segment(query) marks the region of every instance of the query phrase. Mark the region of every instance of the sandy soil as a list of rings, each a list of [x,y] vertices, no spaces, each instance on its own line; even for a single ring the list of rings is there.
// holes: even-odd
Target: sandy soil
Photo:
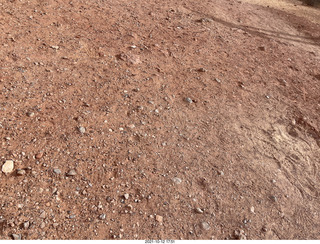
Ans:
[[[38,0],[8,0],[0,2],[0,133],[1,137],[0,159],[0,239],[320,239],[320,96],[320,10],[302,5],[300,1],[276,1],[256,0],[184,1],[156,0],[94,0],[90,1]]]

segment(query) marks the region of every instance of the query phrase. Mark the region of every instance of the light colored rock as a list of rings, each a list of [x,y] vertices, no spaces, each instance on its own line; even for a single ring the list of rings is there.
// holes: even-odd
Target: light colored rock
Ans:
[[[53,172],[57,174],[61,174],[61,170],[57,168],[56,168],[52,170],[54,171]]]
[[[204,230],[209,230],[211,228],[209,224],[206,222],[202,222],[201,224],[201,228]]]
[[[87,130],[83,127],[81,125],[78,129],[81,134],[84,134],[86,131]]]
[[[205,212],[200,208],[197,208],[195,209],[196,213],[200,213],[201,214]]]
[[[23,169],[17,169],[17,175],[21,176],[26,174],[26,171]]]
[[[24,229],[28,229],[30,225],[30,222],[28,221],[24,222],[23,225]]]
[[[182,180],[180,178],[176,177],[175,177],[171,180],[176,184],[181,184],[182,182]]]
[[[2,167],[2,172],[6,174],[8,174],[12,172],[14,168],[14,164],[13,160],[6,160]]]
[[[159,215],[156,215],[156,221],[160,223],[164,222],[163,221],[163,217]]]
[[[40,216],[41,219],[45,219],[46,217],[46,213],[47,212],[43,211]]]
[[[21,234],[12,234],[12,238],[15,240],[21,240]]]
[[[70,169],[72,170],[68,171],[67,176],[75,176],[77,174],[75,170],[74,169]]]

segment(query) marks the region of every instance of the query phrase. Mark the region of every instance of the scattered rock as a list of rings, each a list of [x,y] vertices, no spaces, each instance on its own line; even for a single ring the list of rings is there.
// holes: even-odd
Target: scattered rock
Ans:
[[[181,184],[182,182],[182,180],[180,178],[176,177],[175,177],[172,179],[175,184]]]
[[[76,218],[76,215],[72,214],[74,215],[71,215],[70,214],[69,219],[73,219]]]
[[[221,80],[217,78],[213,79],[218,83],[221,83]]]
[[[271,196],[270,198],[273,202],[277,202],[278,201],[276,196]]]
[[[101,214],[99,217],[99,219],[103,220],[106,219],[106,215],[105,214]]]
[[[60,224],[57,223],[53,223],[53,227],[55,228]]]
[[[211,228],[209,224],[207,222],[203,222],[200,224],[202,229],[205,230],[209,230]]]
[[[71,170],[67,172],[67,176],[75,176],[77,174],[75,170],[73,169],[71,169]]]
[[[78,129],[81,134],[84,134],[86,131],[87,130],[83,127],[81,125]]]
[[[27,115],[28,117],[32,117],[36,114],[33,112],[27,112]]]
[[[246,240],[247,239],[245,234],[243,230],[236,230],[234,233],[234,235],[235,239],[240,240]]]
[[[51,46],[52,49],[57,50],[59,49],[59,46]]]
[[[37,153],[35,156],[36,159],[41,159],[43,156],[43,152],[39,152],[41,153]]]
[[[28,229],[30,225],[30,223],[31,222],[27,221],[23,223],[23,227],[24,229]]]
[[[26,173],[27,172],[23,169],[17,169],[16,174],[19,176],[25,175]]]
[[[2,167],[2,172],[6,174],[8,174],[12,172],[14,168],[14,164],[13,160],[6,160]]]
[[[201,209],[201,208],[197,208],[196,207],[195,212],[201,214],[205,212]]]
[[[127,193],[123,195],[126,200],[129,199],[129,194]]]
[[[252,206],[250,209],[251,214],[252,213],[255,213],[255,208]]]
[[[12,234],[12,238],[15,240],[21,240],[21,234]]]
[[[218,175],[223,176],[224,176],[224,172],[222,171],[218,171]]]
[[[188,97],[186,98],[185,99],[186,102],[191,104],[193,101],[191,98]]]
[[[209,23],[214,21],[212,19],[204,18],[200,18],[202,19],[197,20],[197,22],[204,23]]]
[[[61,170],[57,168],[56,168],[52,170],[54,171],[53,172],[57,174],[61,174]]]
[[[265,51],[266,50],[264,46],[260,46],[259,48],[258,46],[258,50],[263,51]]]
[[[163,217],[159,215],[156,215],[156,221],[160,223],[164,222],[163,221]]]
[[[46,217],[46,212],[44,210],[40,215],[41,220],[42,219],[45,219]]]
[[[199,72],[207,72],[207,70],[203,68],[200,68],[196,70]]]
[[[43,221],[40,225],[41,230],[42,229],[45,228],[45,223]]]

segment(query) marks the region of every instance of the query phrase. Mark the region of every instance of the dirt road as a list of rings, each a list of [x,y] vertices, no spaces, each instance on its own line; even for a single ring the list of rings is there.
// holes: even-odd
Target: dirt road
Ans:
[[[181,1],[160,0],[67,1],[59,0],[29,1],[8,0],[0,2],[0,132],[2,146],[0,152],[0,239],[320,239],[320,96],[320,9],[302,6],[299,1],[232,0],[208,1],[185,0]]]

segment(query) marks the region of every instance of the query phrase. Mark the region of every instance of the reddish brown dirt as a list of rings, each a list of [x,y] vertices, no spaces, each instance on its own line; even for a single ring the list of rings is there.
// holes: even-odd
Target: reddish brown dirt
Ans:
[[[285,1],[289,9],[265,6],[262,1],[206,0],[201,1],[139,0],[88,1],[40,0],[8,0],[0,2],[0,61],[0,102],[1,168],[6,160],[14,160],[14,169],[12,173],[0,175],[0,239],[12,239],[12,234],[21,235],[22,239],[289,239],[320,239],[320,96],[320,20],[317,16],[319,10],[303,6],[297,1]],[[72,169],[77,173],[73,176],[65,175]],[[54,173],[53,169],[59,169],[61,174]]]

